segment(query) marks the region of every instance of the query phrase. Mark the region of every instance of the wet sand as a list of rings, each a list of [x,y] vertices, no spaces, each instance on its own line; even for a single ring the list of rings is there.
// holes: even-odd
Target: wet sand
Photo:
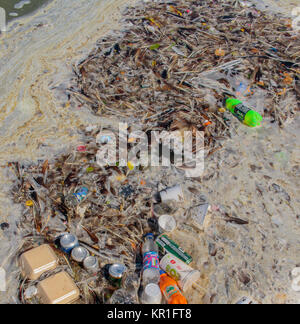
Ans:
[[[192,252],[196,267],[203,272],[201,286],[208,291],[204,303],[214,294],[213,303],[232,302],[246,293],[262,303],[298,303],[300,298],[291,288],[291,272],[296,265],[300,265],[299,250],[299,203],[299,166],[300,160],[299,129],[300,123],[298,118],[281,129],[267,121],[262,128],[250,130],[236,123],[237,134],[224,144],[224,149],[207,162],[202,189],[212,204],[222,206],[239,217],[251,221],[247,226],[234,225],[218,220],[220,216],[216,210],[213,215],[215,221],[208,233],[196,233],[187,228],[174,234],[183,247]],[[0,37],[0,67],[1,74],[0,98],[0,136],[1,140],[0,159],[1,167],[9,161],[43,160],[78,144],[77,128],[82,125],[109,123],[82,110],[69,106],[65,88],[69,86],[73,76],[72,67],[89,53],[99,37],[117,26],[120,7],[129,2],[124,0],[106,1],[85,1],[71,2],[56,0],[32,16],[11,23],[9,31]],[[8,194],[11,176],[8,170],[2,167],[0,173],[0,202],[3,207],[0,213],[1,220],[10,223],[10,231],[0,233],[0,265],[9,271],[14,270],[7,257],[21,239],[13,231],[22,207],[12,205]],[[12,298],[15,286],[11,272],[8,281],[9,289],[7,293],[0,293],[0,302],[15,302]],[[201,289],[192,291],[189,302],[201,302],[204,295]],[[209,254],[212,247],[209,243],[217,239],[218,243],[214,247],[218,251],[214,257]],[[284,7],[276,8],[289,14],[290,8],[284,0]],[[241,273],[250,278],[250,282],[244,285]],[[273,185],[279,185],[284,191]]]

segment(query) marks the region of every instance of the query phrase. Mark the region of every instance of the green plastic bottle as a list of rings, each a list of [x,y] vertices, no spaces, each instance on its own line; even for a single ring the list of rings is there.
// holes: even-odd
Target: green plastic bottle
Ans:
[[[226,104],[226,108],[236,117],[247,126],[252,127],[260,126],[263,119],[263,117],[257,112],[245,106],[240,100],[233,98],[227,98],[225,104]]]

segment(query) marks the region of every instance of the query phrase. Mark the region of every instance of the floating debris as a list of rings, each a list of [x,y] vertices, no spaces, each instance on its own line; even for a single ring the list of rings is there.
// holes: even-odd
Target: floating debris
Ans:
[[[179,1],[174,3],[148,2],[128,8],[124,14],[123,30],[108,35],[98,41],[96,49],[75,68],[77,87],[68,88],[72,104],[84,106],[96,115],[124,120],[131,126],[136,124],[147,134],[151,131],[204,131],[204,142],[208,157],[222,148],[221,141],[231,136],[234,120],[224,107],[224,99],[230,97],[246,100],[259,100],[265,105],[256,107],[265,119],[283,126],[299,109],[299,38],[293,36],[293,31],[280,16],[275,18],[243,5],[241,1]],[[65,302],[60,295],[50,296],[48,288],[56,277],[68,278],[69,286],[66,295],[71,291],[76,291],[67,301],[87,304],[112,303],[138,303],[138,292],[143,264],[141,249],[143,238],[156,235],[159,216],[172,214],[179,231],[204,231],[214,222],[210,214],[217,210],[208,211],[209,204],[192,184],[197,178],[188,183],[188,197],[181,183],[168,183],[168,171],[157,171],[154,181],[146,167],[136,167],[132,161],[126,165],[100,166],[97,162],[98,145],[107,146],[114,141],[111,133],[102,133],[103,129],[94,126],[79,130],[83,139],[72,150],[50,160],[24,164],[14,163],[8,164],[17,179],[11,192],[14,202],[23,206],[22,219],[16,225],[23,238],[21,246],[15,251],[18,257],[45,244],[55,252],[53,271],[42,271],[40,277],[32,272],[29,278],[19,273],[19,299],[21,303],[39,303],[38,294],[47,303]],[[205,290],[195,282],[201,278],[200,271],[187,265],[168,254],[162,257],[161,267],[170,274],[179,271],[179,286],[184,292],[194,285]],[[210,256],[217,260],[224,258],[224,248],[219,246],[220,242],[231,244],[227,239],[210,232],[209,238],[216,241],[207,244]],[[116,286],[105,275],[107,265],[121,264],[126,271]],[[176,253],[189,263],[193,260],[174,241],[168,240],[170,248],[155,254],[155,261],[166,252]],[[221,226],[246,230],[248,226],[232,226],[226,223],[247,225],[251,222],[224,213]],[[142,298],[155,302],[161,303],[159,286],[149,282]],[[251,273],[240,270],[236,275],[239,282],[247,287],[253,280]],[[290,202],[290,195],[276,183],[270,189]],[[170,170],[183,180],[184,172],[176,167]],[[135,138],[131,137],[127,144],[129,151],[134,147]],[[230,283],[227,275],[224,284],[228,297]],[[72,236],[73,240],[61,244],[61,237]],[[211,302],[216,294],[206,292]],[[0,229],[5,230],[9,227],[3,222]],[[158,263],[155,276],[159,279]],[[75,246],[77,250],[71,256],[71,251]]]
[[[210,1],[192,2],[192,11],[188,1],[176,1],[176,8],[162,2],[148,2],[128,8],[124,14],[122,32],[116,31],[99,40],[97,48],[78,67],[78,89],[70,89],[73,99],[85,105],[95,113],[104,116],[121,116],[141,123],[146,128],[152,127],[158,130],[170,130],[176,122],[187,123],[188,127],[202,130],[206,129],[206,145],[212,148],[216,145],[215,136],[229,135],[222,112],[218,109],[223,108],[222,99],[224,94],[240,97],[244,93],[239,86],[247,80],[247,96],[264,103],[264,107],[258,107],[260,113],[281,125],[299,109],[297,103],[300,93],[298,76],[300,69],[299,51],[300,39],[296,37],[291,26],[287,25],[286,19],[278,15],[275,18],[250,7],[243,7],[241,3],[233,0],[228,2]],[[215,100],[207,100],[208,94]]]

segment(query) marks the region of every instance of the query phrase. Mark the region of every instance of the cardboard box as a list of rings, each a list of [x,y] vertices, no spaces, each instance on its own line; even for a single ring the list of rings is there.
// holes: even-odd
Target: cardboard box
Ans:
[[[40,299],[43,304],[69,304],[79,299],[80,292],[76,285],[70,276],[65,272],[61,272],[48,278],[42,281],[38,285],[38,295]]]
[[[38,247],[28,251],[22,254],[20,258],[20,265],[23,276],[28,278],[32,280],[36,280],[45,272],[50,270],[54,270],[57,266],[58,262],[58,258],[52,248],[49,245],[45,244]]]

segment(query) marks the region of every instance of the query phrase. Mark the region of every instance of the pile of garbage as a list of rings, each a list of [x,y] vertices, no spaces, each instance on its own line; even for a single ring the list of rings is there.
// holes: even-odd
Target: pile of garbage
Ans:
[[[130,165],[125,168],[114,166],[100,167],[96,161],[97,146],[91,139],[96,138],[99,130],[94,130],[85,134],[91,141],[77,147],[75,151],[48,162],[20,166],[17,162],[9,164],[17,179],[16,184],[12,191],[14,202],[23,205],[24,213],[17,227],[23,236],[23,243],[17,255],[17,259],[20,266],[19,279],[19,298],[22,303],[65,303],[69,302],[90,303],[161,303],[163,294],[169,303],[188,303],[182,293],[197,286],[197,281],[200,277],[200,272],[190,266],[192,258],[167,235],[188,223],[197,230],[203,230],[208,219],[209,205],[197,189],[178,185],[162,190],[158,189],[159,178],[153,181],[149,175],[149,170],[132,169]],[[67,288],[74,293],[59,290],[60,280],[68,280]],[[164,290],[171,285],[174,295]],[[58,291],[53,292],[55,286]]]
[[[23,206],[23,214],[18,226],[24,240],[17,256],[19,267],[19,300],[23,303],[103,303],[122,304],[149,303],[187,303],[190,289],[203,289],[199,283],[201,273],[193,265],[193,260],[184,247],[180,247],[172,233],[185,229],[189,231],[205,231],[211,221],[211,207],[207,198],[202,195],[198,178],[185,179],[185,171],[174,166],[156,168],[132,165],[129,160],[126,166],[114,165],[99,165],[97,158],[99,147],[107,145],[111,139],[105,136],[98,139],[103,128],[97,125],[78,130],[83,142],[71,151],[50,160],[24,164],[10,163],[16,179],[12,194],[14,202]],[[203,131],[205,135],[205,147],[208,155],[213,154],[219,146],[219,141],[231,135],[232,113],[246,125],[251,126],[246,117],[249,112],[260,123],[259,114],[243,105],[238,99],[249,101],[257,94],[264,97],[264,104],[259,113],[282,126],[296,113],[299,96],[299,38],[294,37],[289,20],[279,17],[271,17],[240,1],[174,1],[170,3],[153,1],[129,8],[124,12],[123,29],[99,40],[96,49],[75,68],[77,87],[69,87],[71,106],[85,106],[95,114],[105,117],[116,117],[129,124],[128,132],[133,124],[146,133],[150,131]],[[244,220],[222,213],[227,223],[248,224]],[[134,150],[134,141],[128,141],[128,150]],[[64,290],[58,289],[62,280],[67,283]],[[239,303],[252,303],[250,299],[244,298]],[[112,125],[109,131],[118,132]]]
[[[223,103],[224,95],[244,98],[251,102],[251,98],[256,98],[256,105],[261,105],[259,113],[282,126],[299,110],[297,103],[300,94],[299,79],[299,38],[293,29],[291,20],[277,15],[269,15],[258,10],[248,2],[240,1],[174,1],[170,3],[163,1],[149,1],[127,9],[122,20],[123,30],[114,32],[100,39],[95,50],[74,69],[77,76],[77,87],[68,88],[74,106],[83,105],[99,116],[113,116],[143,125],[145,129],[171,130],[194,127],[206,132],[205,144],[213,150],[219,136],[228,136],[228,126],[230,129],[230,118],[226,115]]]

